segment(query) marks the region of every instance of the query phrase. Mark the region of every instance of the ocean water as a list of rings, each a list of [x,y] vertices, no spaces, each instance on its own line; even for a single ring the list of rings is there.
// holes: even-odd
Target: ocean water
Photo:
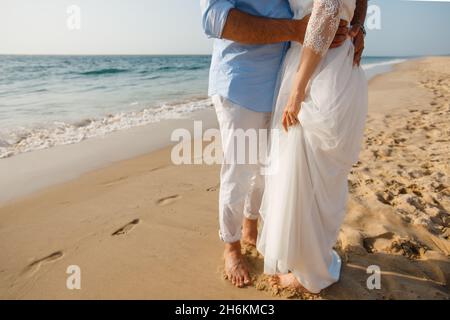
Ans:
[[[24,152],[51,147],[56,145],[76,143],[88,138],[104,135],[115,131],[168,119],[183,117],[194,111],[212,107],[207,95],[208,73],[211,56],[0,56],[0,159]],[[403,60],[390,57],[377,57],[363,59],[363,66],[369,74],[374,74],[382,68]]]

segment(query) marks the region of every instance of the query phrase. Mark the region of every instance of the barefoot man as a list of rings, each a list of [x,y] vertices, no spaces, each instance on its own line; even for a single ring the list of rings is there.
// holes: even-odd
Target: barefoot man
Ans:
[[[215,39],[210,72],[209,94],[213,100],[221,132],[222,145],[225,155],[233,153],[235,134],[236,130],[268,130],[270,126],[270,119],[276,91],[279,70],[290,41],[303,43],[309,17],[299,20],[293,20],[288,0],[201,0],[202,24],[206,35]],[[241,242],[252,246],[256,246],[259,210],[264,189],[264,179],[261,175],[260,165],[227,162],[222,165],[220,180],[219,210],[220,236],[225,245],[224,255],[226,276],[236,287],[242,287],[250,283],[248,268],[241,253]],[[356,46],[355,63],[359,63],[363,47],[362,24],[355,23],[350,33],[354,37]],[[348,22],[342,21],[331,47],[340,46],[349,35]],[[368,0],[357,0],[366,4]]]

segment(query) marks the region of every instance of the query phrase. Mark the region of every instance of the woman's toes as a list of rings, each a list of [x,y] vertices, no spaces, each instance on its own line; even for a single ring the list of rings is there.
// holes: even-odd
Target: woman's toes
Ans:
[[[269,282],[271,286],[277,286],[279,284],[279,280],[278,276],[274,275],[269,278]]]

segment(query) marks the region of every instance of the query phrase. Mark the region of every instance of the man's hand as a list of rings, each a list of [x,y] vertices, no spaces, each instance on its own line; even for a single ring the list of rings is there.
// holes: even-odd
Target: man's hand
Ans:
[[[360,26],[358,25],[353,25],[348,34],[353,40],[354,45],[355,49],[354,60],[354,65],[360,66],[363,51],[364,51],[365,40],[363,32]]]
[[[335,48],[340,46],[344,43],[348,36],[349,30],[348,25],[348,21],[344,20],[340,20],[340,23],[334,39],[331,45],[330,44],[330,48]]]

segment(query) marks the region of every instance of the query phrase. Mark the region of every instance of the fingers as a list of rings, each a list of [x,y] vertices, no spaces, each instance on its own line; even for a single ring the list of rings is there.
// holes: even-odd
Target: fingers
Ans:
[[[347,33],[343,34],[337,34],[334,39],[331,45],[330,44],[330,48],[335,48],[341,46],[347,38]]]
[[[362,57],[362,54],[363,50],[359,51],[361,52],[355,53],[354,60],[354,66],[360,66]]]
[[[360,32],[354,39],[355,54],[354,55],[354,65],[358,65],[359,66],[361,61],[363,50],[364,52],[364,37]]]
[[[288,111],[286,114],[287,124],[287,125],[288,128],[293,125],[291,116]]]
[[[299,122],[296,114],[290,113],[289,114],[290,119],[291,123],[291,126],[293,126],[297,124],[299,123],[297,122]]]
[[[347,36],[349,33],[350,32],[348,27],[346,26],[340,26],[336,32],[336,35],[343,35]]]
[[[338,27],[338,29],[331,45],[330,48],[334,48],[338,47],[343,44],[344,41],[346,40],[349,33],[349,29],[346,24]],[[341,22],[344,21],[346,20],[341,20]]]
[[[288,131],[288,127],[287,123],[286,112],[284,112],[283,115],[282,123],[283,127],[286,132]]]
[[[287,132],[289,127],[298,124],[299,122],[297,115],[287,111],[283,112],[282,125],[285,131]]]
[[[293,125],[293,121],[292,116],[288,111],[287,116],[287,121],[288,127],[292,126]]]
[[[348,33],[350,37],[354,38],[360,31],[360,26],[358,25],[354,25],[356,26],[352,26]]]
[[[359,51],[364,48],[364,36],[362,34],[358,34],[354,39],[353,41],[354,43],[355,51]]]
[[[362,58],[362,55],[364,47],[363,46],[360,50],[356,51],[355,50],[354,61],[354,65],[359,66]]]
[[[343,26],[347,26],[348,25],[348,21],[347,21],[343,19],[341,19],[339,25],[339,27]]]

